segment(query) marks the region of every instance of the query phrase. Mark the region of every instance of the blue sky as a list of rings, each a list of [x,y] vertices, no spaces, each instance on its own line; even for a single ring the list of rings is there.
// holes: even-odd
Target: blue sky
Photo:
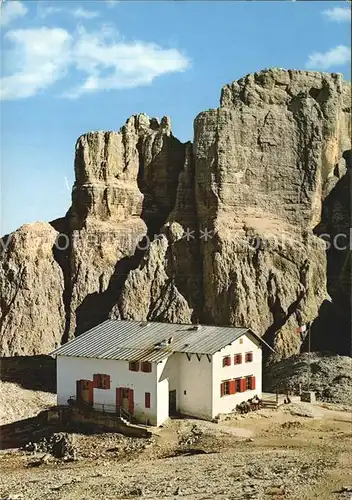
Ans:
[[[200,111],[218,106],[221,86],[247,74],[268,67],[322,70],[342,73],[350,81],[350,27],[348,2],[307,2],[165,1],[148,2],[126,1],[24,1],[4,0],[1,14],[2,61],[1,76],[1,134],[2,197],[1,234],[7,233],[26,223],[38,220],[51,220],[65,214],[70,204],[71,188],[74,178],[73,163],[75,142],[80,135],[91,130],[118,130],[130,115],[140,112],[159,117],[167,114],[171,117],[174,135],[184,141],[192,139],[194,118]]]

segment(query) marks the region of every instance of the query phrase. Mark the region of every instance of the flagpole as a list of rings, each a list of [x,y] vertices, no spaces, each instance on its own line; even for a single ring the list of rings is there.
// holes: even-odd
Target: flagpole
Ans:
[[[311,330],[311,326],[309,322],[308,324],[308,391],[310,391],[310,373],[311,349],[311,334],[310,336]]]

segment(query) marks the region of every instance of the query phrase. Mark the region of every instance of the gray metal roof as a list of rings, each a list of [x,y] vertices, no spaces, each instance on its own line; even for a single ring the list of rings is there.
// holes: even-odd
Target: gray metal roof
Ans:
[[[106,321],[82,334],[73,340],[53,351],[50,355],[55,355],[124,360],[158,362],[176,352],[207,354],[212,355],[248,332],[259,338],[256,334],[247,328],[224,327],[214,326],[201,326],[196,329],[195,325],[119,320],[106,320]],[[158,344],[173,338],[169,344],[157,348]]]

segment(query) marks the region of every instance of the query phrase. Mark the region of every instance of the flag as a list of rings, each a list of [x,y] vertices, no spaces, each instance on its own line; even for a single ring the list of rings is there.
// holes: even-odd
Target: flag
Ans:
[[[300,334],[301,341],[303,342],[306,336],[307,332],[307,327],[309,327],[309,324],[305,324],[300,326],[295,330]]]

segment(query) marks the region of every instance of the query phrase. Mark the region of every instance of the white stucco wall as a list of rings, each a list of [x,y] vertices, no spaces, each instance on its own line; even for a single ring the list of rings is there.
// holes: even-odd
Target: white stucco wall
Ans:
[[[144,423],[148,418],[154,426],[157,422],[157,365],[153,363],[151,373],[140,372],[133,372],[129,370],[129,363],[126,361],[89,358],[83,358],[63,356],[57,356],[57,400],[58,404],[67,405],[67,401],[70,396],[76,396],[76,381],[82,379],[93,380],[93,375],[97,373],[110,375],[110,390],[93,388],[93,404],[102,404],[116,406],[116,388],[121,387],[133,389],[134,393],[134,416]],[[146,391],[150,393],[151,409],[145,408],[145,395]]]
[[[203,418],[211,418],[212,408],[212,363],[208,359],[206,355],[201,355],[199,361],[195,354],[192,354],[189,361],[185,353],[179,353],[179,400],[178,407],[180,412],[187,415]]]
[[[160,374],[158,378],[158,419],[167,418],[169,405],[168,396],[169,391],[176,390],[176,407],[179,412],[183,414],[203,418],[211,418],[212,406],[212,391],[211,386],[212,372],[211,363],[205,355],[200,356],[200,362],[195,354],[191,355],[190,361],[184,353],[175,353],[166,360],[159,364],[158,369]]]
[[[157,425],[161,425],[169,416],[169,389],[169,383],[170,381],[168,376],[164,372],[166,364],[168,360],[165,360],[157,364]]]
[[[256,395],[260,396],[262,392],[262,352],[258,340],[251,335],[245,335],[241,337],[244,343],[240,343],[240,338],[212,356],[212,385],[213,389],[212,402],[212,418],[221,413],[227,413],[231,411],[240,403]],[[225,380],[229,380],[254,375],[257,383],[255,390],[246,390],[245,392],[228,395],[221,397],[220,389],[221,383]],[[229,355],[231,358],[231,365],[223,368],[223,357]],[[235,354],[242,354],[242,364],[234,364],[233,359]],[[253,361],[245,363],[245,352],[253,352]]]

